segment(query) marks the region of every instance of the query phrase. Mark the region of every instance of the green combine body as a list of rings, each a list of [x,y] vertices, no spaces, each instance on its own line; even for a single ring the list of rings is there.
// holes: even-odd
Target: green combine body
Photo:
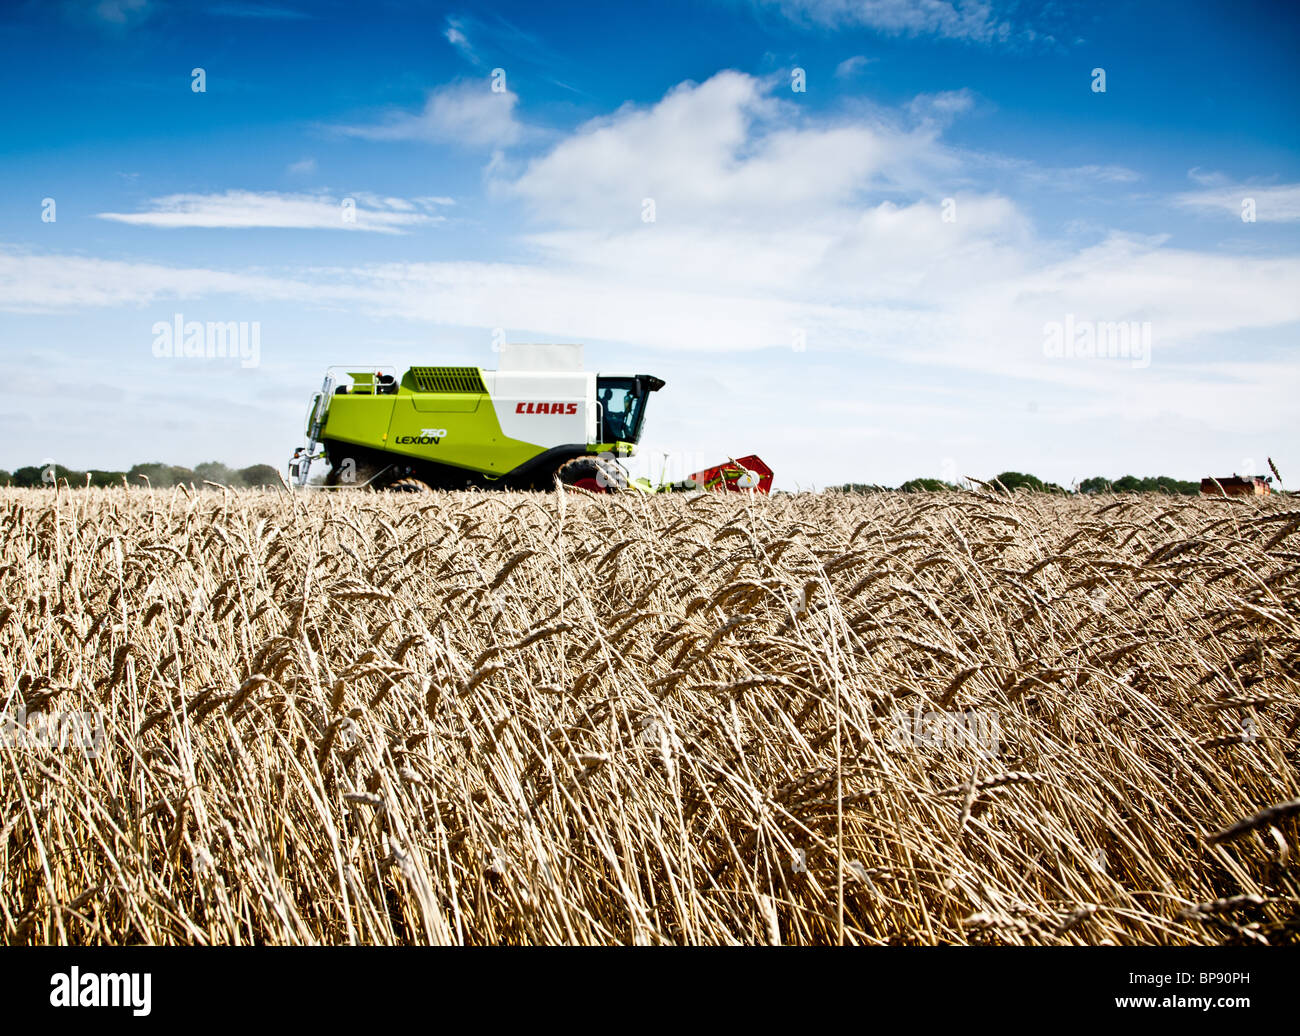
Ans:
[[[634,454],[642,433],[648,396],[666,384],[653,375],[595,373],[582,370],[581,345],[502,345],[500,370],[466,366],[413,366],[398,380],[395,368],[357,371],[331,367],[311,404],[306,423],[307,445],[296,450],[289,464],[290,482],[306,488],[314,460],[329,464],[323,485],[332,489],[351,486],[424,492],[429,489],[487,488],[549,490],[558,482],[598,493],[629,489],[647,493],[698,490],[769,493],[774,475],[758,456],[744,456],[657,486],[643,478],[631,479],[617,460]]]
[[[308,444],[297,451],[290,463],[291,481],[306,486],[312,461],[324,459],[330,467],[324,483],[329,486],[363,485],[402,489],[489,487],[549,490],[556,479],[595,490],[629,487],[627,478],[613,458],[633,455],[644,424],[646,400],[665,383],[652,375],[599,374],[572,369],[486,370],[476,367],[410,367],[399,381],[394,370],[327,372],[321,390],[313,398],[306,425]]]

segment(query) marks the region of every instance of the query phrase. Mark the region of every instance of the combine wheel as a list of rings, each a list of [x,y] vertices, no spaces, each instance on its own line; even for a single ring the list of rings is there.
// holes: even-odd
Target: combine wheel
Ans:
[[[562,484],[579,488],[596,493],[612,493],[627,489],[628,485],[627,475],[615,461],[599,456],[582,456],[569,461],[560,467],[556,476]]]
[[[422,494],[431,492],[431,487],[423,481],[416,478],[409,477],[396,480],[385,487],[389,492],[416,493]]]

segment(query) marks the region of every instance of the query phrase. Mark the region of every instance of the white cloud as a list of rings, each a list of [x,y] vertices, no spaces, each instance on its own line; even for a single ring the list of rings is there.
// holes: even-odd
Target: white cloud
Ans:
[[[413,227],[439,222],[444,218],[432,212],[429,199],[408,200],[377,197],[360,192],[351,198],[352,206],[346,205],[348,198],[319,194],[292,194],[230,190],[219,194],[177,194],[153,199],[148,210],[132,213],[98,213],[99,218],[128,224],[172,228],[280,228],[358,230],[391,234],[402,233]]]
[[[870,64],[878,60],[861,55],[854,55],[840,62],[837,66],[834,74],[837,78],[846,79],[855,76]]]
[[[1224,183],[1222,177],[1201,174],[1192,178],[1204,183],[1222,183],[1202,190],[1181,193],[1175,196],[1175,202],[1182,207],[1203,212],[1229,214],[1239,220],[1243,213],[1243,205],[1248,198],[1254,201],[1255,219],[1259,222],[1294,222],[1300,219],[1300,184],[1258,185]]]
[[[974,95],[967,89],[919,94],[908,105],[909,111],[920,120],[946,125],[958,116],[971,110],[974,105]]]
[[[1216,187],[1225,186],[1231,183],[1231,179],[1221,172],[1203,170],[1199,167],[1194,167],[1188,171],[1188,178],[1200,185],[1206,187]]]
[[[292,175],[308,175],[316,172],[317,168],[316,158],[308,157],[290,164],[287,168],[287,172]]]
[[[421,112],[390,112],[376,124],[335,127],[338,131],[350,136],[379,141],[419,140],[450,144],[473,149],[486,149],[513,145],[523,137],[523,127],[514,114],[519,97],[509,89],[494,93],[489,77],[450,83],[431,92]]]
[[[586,123],[500,188],[527,201],[540,221],[573,229],[641,226],[643,199],[655,199],[658,230],[703,220],[742,232],[763,232],[777,226],[807,228],[810,220],[838,215],[837,208],[874,192],[891,192],[918,185],[924,170],[949,165],[949,159],[934,144],[931,130],[905,131],[885,123],[834,119],[801,123],[798,107],[772,98],[770,83],[727,70],[700,84],[682,83],[651,108],[625,106],[613,115]]]

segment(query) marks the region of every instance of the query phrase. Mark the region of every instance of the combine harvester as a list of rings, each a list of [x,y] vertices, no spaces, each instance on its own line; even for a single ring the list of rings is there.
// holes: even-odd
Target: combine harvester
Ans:
[[[634,455],[641,434],[648,397],[666,383],[648,374],[598,374],[582,370],[581,346],[507,346],[502,347],[501,370],[487,371],[477,367],[412,367],[398,380],[395,367],[359,372],[331,367],[311,404],[306,426],[307,445],[296,450],[289,464],[290,483],[306,488],[312,462],[322,458],[330,465],[325,487],[363,486],[409,492],[476,487],[521,490],[550,490],[557,481],[592,492],[636,491],[648,493],[699,490],[771,492],[772,472],[757,456],[747,456],[697,472],[680,481],[655,484],[644,478],[631,479],[617,459]]]

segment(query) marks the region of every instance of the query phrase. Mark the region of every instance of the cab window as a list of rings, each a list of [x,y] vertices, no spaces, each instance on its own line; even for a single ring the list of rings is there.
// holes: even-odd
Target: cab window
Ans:
[[[636,442],[639,436],[643,400],[639,392],[639,386],[635,378],[610,378],[602,377],[597,379],[597,400],[601,406],[601,443]]]

